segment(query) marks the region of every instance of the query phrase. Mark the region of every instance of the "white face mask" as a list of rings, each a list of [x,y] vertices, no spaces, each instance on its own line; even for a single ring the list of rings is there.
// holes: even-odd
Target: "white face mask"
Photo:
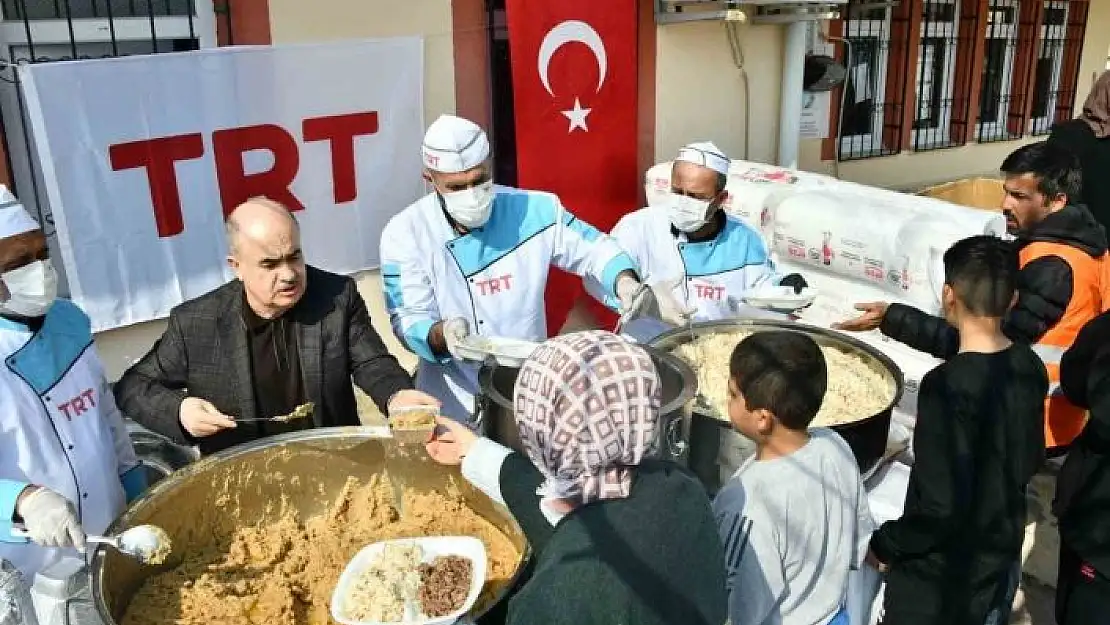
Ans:
[[[483,226],[489,219],[494,199],[493,181],[488,181],[470,188],[453,192],[441,194],[447,213],[456,221],[465,228],[475,228]]]
[[[8,299],[0,301],[0,312],[23,317],[40,317],[45,315],[57,298],[57,275],[50,260],[39,260],[0,275],[0,279],[6,287],[9,294]]]
[[[675,228],[680,231],[688,233],[695,232],[706,224],[708,220],[708,214],[711,201],[708,201],[672,193],[668,211],[670,219]]]

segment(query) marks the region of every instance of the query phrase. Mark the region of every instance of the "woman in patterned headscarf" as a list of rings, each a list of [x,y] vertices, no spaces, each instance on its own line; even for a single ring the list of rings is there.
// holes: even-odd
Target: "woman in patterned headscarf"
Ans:
[[[1079,157],[1083,172],[1081,200],[1104,228],[1110,229],[1110,176],[1106,176],[1110,168],[1110,71],[1105,71],[1094,83],[1079,117],[1056,124],[1052,129],[1048,141],[1065,147]]]
[[[660,429],[661,380],[648,352],[609,332],[593,331],[560,336],[543,343],[522,367],[514,391],[514,412],[525,454],[512,451],[449,420],[440,420],[441,430],[427,448],[431,457],[444,464],[461,464],[462,476],[513,513],[535,552],[535,574],[510,601],[507,624],[555,624],[720,625],[725,621],[727,599],[721,546],[707,495],[693,476],[675,464],[655,459]]]

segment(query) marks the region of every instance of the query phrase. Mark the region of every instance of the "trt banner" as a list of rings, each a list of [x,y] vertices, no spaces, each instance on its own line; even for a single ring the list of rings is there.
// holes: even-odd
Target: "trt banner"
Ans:
[[[390,217],[424,194],[419,149],[423,134],[423,41],[419,37],[291,46],[226,48],[182,53],[23,65],[19,68],[48,208],[53,216],[70,297],[90,315],[95,332],[166,316],[173,306],[217,287],[232,278],[225,261],[224,216],[245,199],[263,194],[294,210],[301,227],[303,249],[309,263],[331,271],[349,273],[379,266],[379,234]]]
[[[518,187],[553,192],[580,218],[606,232],[621,216],[638,208],[642,177],[637,164],[637,45],[638,10],[636,0],[506,0],[512,71],[518,177]],[[576,299],[584,294],[579,278],[553,270],[546,296],[549,334],[558,333]]]

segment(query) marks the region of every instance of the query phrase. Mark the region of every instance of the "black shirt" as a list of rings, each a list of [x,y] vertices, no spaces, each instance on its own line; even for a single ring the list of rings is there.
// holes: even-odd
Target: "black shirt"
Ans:
[[[243,314],[247,328],[251,365],[253,393],[258,416],[265,418],[288,414],[305,402],[305,398],[295,324],[288,321],[291,311],[272,319],[266,319],[259,316],[244,301]],[[303,419],[287,423],[259,422],[260,435],[267,436],[306,428],[312,426],[312,420]]]
[[[1019,561],[1026,517],[1026,487],[1044,460],[1044,401],[1049,385],[1045,366],[1027,345],[1016,344],[996,354],[959,353],[927,374],[921,382],[914,442],[914,460],[902,518],[884,524],[872,537],[871,547],[878,558],[892,567],[887,578],[887,613],[891,623],[933,623],[981,625],[1009,571]]]

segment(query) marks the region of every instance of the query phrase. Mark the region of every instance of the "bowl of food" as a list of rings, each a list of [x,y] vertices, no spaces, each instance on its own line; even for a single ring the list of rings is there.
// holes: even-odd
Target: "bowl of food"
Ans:
[[[754,443],[731,428],[727,413],[729,361],[736,344],[755,331],[784,330],[804,333],[816,341],[825,357],[829,376],[824,401],[811,427],[828,427],[839,433],[851,447],[861,471],[866,472],[881,459],[886,450],[892,411],[901,397],[904,384],[902,372],[890,358],[865,343],[835,331],[788,321],[737,319],[725,321],[703,322],[669,332],[655,339],[652,346],[676,355],[693,369],[698,379],[698,395],[689,407],[688,448],[689,466],[713,493],[755,451]]]
[[[371,544],[358,553],[341,575],[332,598],[331,613],[334,620],[344,625],[392,625],[400,623],[415,625],[449,625],[465,614],[478,598],[485,580],[486,554],[483,544],[476,538],[458,536],[392,540]]]
[[[390,415],[388,421],[390,429],[395,440],[402,445],[423,444],[430,440],[436,426],[436,421],[439,415],[439,410],[433,406],[412,406],[393,410]]]
[[[94,604],[103,625],[331,625],[331,598],[345,568],[366,545],[382,541],[440,536],[464,536],[480,541],[487,556],[481,592],[467,616],[476,620],[505,598],[529,556],[528,543],[508,510],[469,484],[456,468],[439,466],[424,454],[411,454],[394,443],[387,428],[347,427],[299,431],[247,443],[203,459],[162,480],[134,502],[108,530],[111,535],[141,524],[158,525],[172,538],[175,556],[161,566],[144,566],[109,549],[97,548],[89,568]]]

